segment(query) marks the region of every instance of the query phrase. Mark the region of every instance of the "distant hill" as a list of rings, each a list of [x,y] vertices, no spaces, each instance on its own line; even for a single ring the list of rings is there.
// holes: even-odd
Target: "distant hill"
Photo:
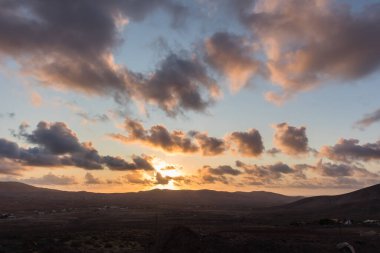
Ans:
[[[292,217],[301,219],[304,218],[317,218],[321,217],[332,218],[338,218],[345,219],[343,218],[358,219],[380,219],[380,184],[372,186],[348,193],[334,196],[320,196],[305,198],[279,207],[271,208],[270,212],[274,214],[280,214],[284,217]]]
[[[23,183],[15,182],[0,182],[0,193],[4,193],[3,194],[8,192],[10,193],[19,192],[23,192],[38,191],[43,189],[29,185]]]
[[[294,197],[268,192],[259,191],[249,192],[227,192],[207,190],[155,190],[130,193],[113,193],[107,194],[103,193],[79,192],[70,192],[40,188],[17,182],[0,182],[0,211],[55,209],[72,207],[76,208],[81,207],[97,207],[106,205],[151,207],[157,206],[180,207],[185,207],[189,206],[196,207],[241,208],[259,208],[282,205],[301,199],[303,197]]]

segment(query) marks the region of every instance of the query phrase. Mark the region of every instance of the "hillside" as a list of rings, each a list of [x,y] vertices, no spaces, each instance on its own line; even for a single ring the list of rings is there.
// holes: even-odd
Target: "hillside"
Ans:
[[[155,190],[132,193],[113,193],[109,194],[101,193],[79,192],[69,192],[35,187],[20,183],[14,182],[0,182],[0,210],[11,210],[52,209],[74,207],[78,208],[83,207],[97,207],[107,205],[148,207],[157,206],[189,207],[187,206],[206,207],[233,208],[247,207],[252,208],[259,208],[272,206],[276,206],[292,202],[302,197],[292,197],[274,193],[258,191],[254,192],[226,192],[207,190]]]
[[[319,196],[306,198],[278,207],[270,209],[272,213],[280,213],[285,216],[304,217],[304,218],[323,217],[338,218],[365,219],[369,218],[376,219],[380,219],[380,184],[372,186],[348,193],[334,196]]]

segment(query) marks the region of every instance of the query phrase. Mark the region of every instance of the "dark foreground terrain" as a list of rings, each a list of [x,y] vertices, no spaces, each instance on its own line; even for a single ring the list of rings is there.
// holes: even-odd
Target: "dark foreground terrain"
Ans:
[[[180,206],[168,202],[152,205],[132,205],[120,202],[116,205],[101,205],[102,201],[98,202],[89,202],[82,207],[75,201],[69,202],[65,208],[59,205],[59,199],[53,199],[38,209],[26,208],[22,211],[19,207],[22,203],[17,204],[17,197],[12,198],[11,190],[0,192],[0,207],[7,207],[7,213],[0,213],[0,252],[18,253],[37,252],[41,253],[100,252],[222,252],[326,252],[340,252],[335,246],[341,242],[349,242],[357,252],[380,252],[380,227],[377,221],[380,217],[376,204],[369,204],[374,201],[378,203],[379,193],[379,186],[373,186],[353,193],[331,197],[319,197],[315,200],[307,198],[277,207],[253,207],[244,204],[238,208],[226,207],[219,205],[193,205]],[[347,225],[342,221],[355,217]],[[10,203],[16,207],[14,211],[10,210]],[[3,202],[6,194],[8,204]],[[25,197],[27,193],[23,191],[21,195]],[[324,203],[321,208],[317,203]]]

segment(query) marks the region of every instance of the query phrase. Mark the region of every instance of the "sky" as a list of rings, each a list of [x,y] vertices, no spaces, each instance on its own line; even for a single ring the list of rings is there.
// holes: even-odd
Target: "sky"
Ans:
[[[380,65],[380,1],[308,0],[271,1],[255,0],[153,0],[116,0],[42,1],[0,0],[0,181],[17,181],[37,186],[71,191],[124,192],[158,189],[208,189],[228,191],[268,191],[291,195],[337,194],[380,183],[380,105],[379,101]]]

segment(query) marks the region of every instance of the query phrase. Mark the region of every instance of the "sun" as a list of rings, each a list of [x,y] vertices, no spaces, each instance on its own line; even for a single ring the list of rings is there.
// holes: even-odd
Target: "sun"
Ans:
[[[153,166],[156,170],[156,172],[161,174],[163,177],[167,177],[174,178],[180,176],[181,176],[181,174],[178,169],[177,165],[170,164],[158,158],[154,158],[152,161]],[[158,189],[172,189],[172,190],[177,188],[174,183],[172,179],[170,179],[168,184],[164,185],[157,185],[153,188]]]
[[[152,162],[153,166],[156,170],[157,172],[161,173],[162,176],[175,177],[181,176],[181,174],[179,171],[177,166],[176,165],[167,163],[167,162],[157,158],[154,158]]]

